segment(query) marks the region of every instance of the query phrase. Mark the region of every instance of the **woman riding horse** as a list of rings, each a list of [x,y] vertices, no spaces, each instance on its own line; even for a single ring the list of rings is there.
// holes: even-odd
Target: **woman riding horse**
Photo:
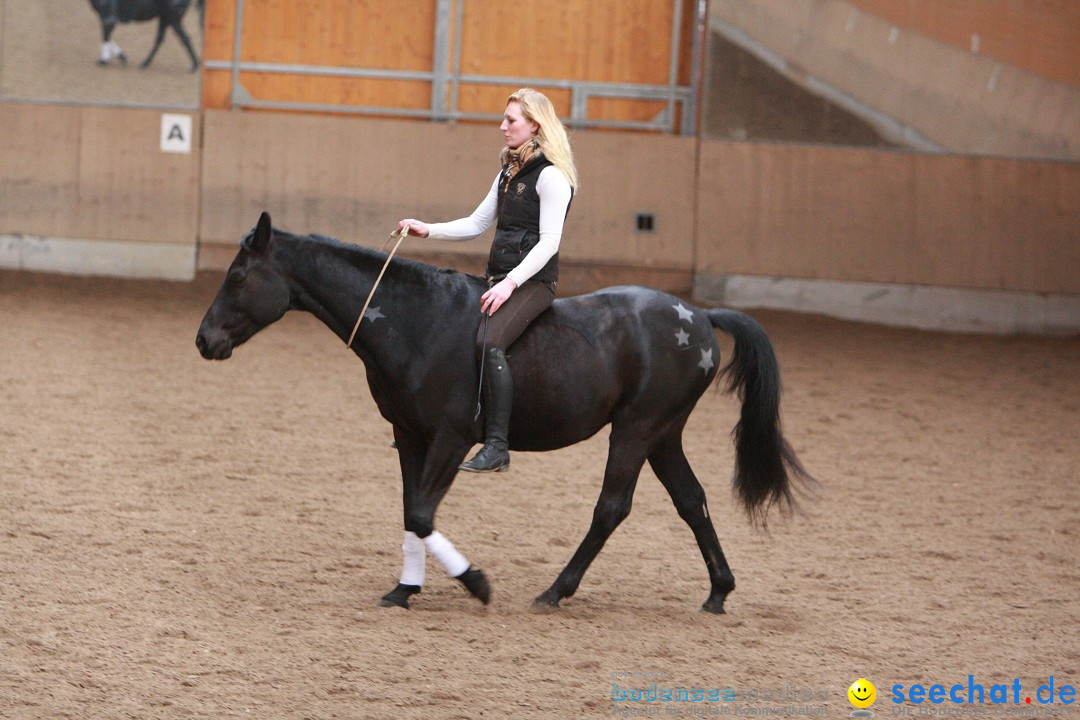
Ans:
[[[505,352],[533,320],[554,301],[558,269],[558,253],[564,222],[578,180],[565,128],[558,118],[550,100],[540,92],[525,87],[509,96],[500,126],[506,145],[501,154],[502,167],[484,200],[471,215],[451,222],[432,224],[413,219],[400,220],[398,228],[416,236],[460,242],[478,237],[495,221],[496,231],[487,266],[488,290],[482,295],[480,311],[486,315],[476,338],[477,357],[483,365],[483,396],[486,412],[484,445],[478,453],[459,468],[471,472],[495,472],[509,469],[508,434],[514,387]]]

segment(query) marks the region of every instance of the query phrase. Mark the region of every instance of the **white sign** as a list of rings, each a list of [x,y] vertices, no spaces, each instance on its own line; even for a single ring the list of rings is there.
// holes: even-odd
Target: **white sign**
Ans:
[[[161,152],[189,154],[191,150],[192,117],[188,115],[172,114],[161,114]]]

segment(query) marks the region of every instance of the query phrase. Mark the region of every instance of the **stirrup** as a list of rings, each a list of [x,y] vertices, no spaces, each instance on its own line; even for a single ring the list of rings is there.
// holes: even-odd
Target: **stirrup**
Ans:
[[[485,444],[472,459],[460,465],[459,469],[464,471],[480,473],[506,471],[510,464],[510,458],[507,450],[500,450],[489,444]]]

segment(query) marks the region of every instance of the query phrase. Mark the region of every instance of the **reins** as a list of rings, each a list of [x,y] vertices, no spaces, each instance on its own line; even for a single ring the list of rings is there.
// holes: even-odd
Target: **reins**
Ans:
[[[408,228],[406,227],[391,233],[383,244],[383,250],[389,242],[396,235],[398,239],[388,256],[374,283],[372,288],[367,298],[346,344],[347,349],[350,349],[362,321],[365,316],[376,289],[380,282],[386,269],[401,243],[408,233]]]

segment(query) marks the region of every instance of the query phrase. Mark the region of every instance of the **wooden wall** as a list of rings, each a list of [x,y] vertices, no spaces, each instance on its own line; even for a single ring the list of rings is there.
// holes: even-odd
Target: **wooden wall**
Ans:
[[[392,3],[357,0],[335,0],[317,3],[298,3],[287,0],[245,1],[241,60],[247,62],[423,71],[432,69],[435,0],[396,0]],[[430,104],[430,83],[321,77],[271,73],[241,73],[240,82],[255,98],[275,101],[420,108]],[[204,52],[206,60],[233,60],[237,7],[234,0],[207,3],[205,20]],[[208,108],[228,108],[231,85],[231,71],[203,70],[203,107]]]
[[[581,130],[573,135],[582,183],[565,229],[565,293],[627,281],[688,294],[693,276],[733,276],[939,287],[1080,299],[1080,164],[753,143],[698,142],[691,138]],[[159,111],[2,104],[0,112],[0,176],[0,265],[36,270],[135,275],[164,248],[175,266],[156,276],[179,278],[193,274],[197,242],[201,269],[223,270],[235,253],[237,241],[265,209],[284,230],[328,233],[347,241],[379,246],[401,216],[443,221],[467,214],[482,198],[495,174],[499,137],[491,127],[287,113],[210,111],[196,117],[193,154],[169,155],[159,150]],[[481,268],[490,237],[460,244],[410,240],[404,253],[468,270]],[[12,265],[12,243],[27,237],[57,241],[40,247],[56,264]],[[641,234],[634,225],[637,212],[654,214],[655,232]],[[120,259],[105,268],[99,262],[108,254]]]
[[[461,73],[477,75],[667,85],[670,65],[673,7],[669,0],[570,0],[558,3],[530,0],[509,4],[495,0],[453,0],[452,23],[457,16],[455,3],[464,2],[462,25],[451,33],[461,41]],[[245,2],[241,61],[431,72],[435,61],[451,72],[450,56],[434,58],[435,0],[404,0],[392,3],[363,0],[325,0],[314,13],[311,5],[281,0]],[[430,107],[432,92],[430,82],[351,78],[333,78],[241,72],[240,83],[258,100],[423,109]],[[237,4],[225,0],[208,4],[205,25],[205,57],[211,61],[232,61]],[[593,99],[587,108],[590,119],[649,121],[666,108],[665,102]],[[463,83],[457,109],[467,113],[498,114],[507,95],[519,86]],[[224,70],[203,70],[203,105],[211,110],[230,107],[231,73]],[[679,63],[679,83],[690,83],[694,1],[683,1]],[[570,91],[541,86],[564,116],[570,115]]]
[[[181,278],[194,276],[199,202],[199,121],[194,115],[192,154],[161,153],[161,112],[152,110],[0,104],[0,236],[6,236],[2,266],[68,272],[88,271],[97,273]]]
[[[501,137],[495,128],[478,125],[452,125],[289,113],[245,113],[206,111],[203,150],[209,161],[203,173],[200,266],[219,270],[234,255],[236,242],[263,210],[269,210],[276,226],[296,232],[318,232],[370,246],[379,246],[404,216],[440,222],[468,215],[484,197],[496,175]],[[585,284],[597,267],[609,268],[607,285],[611,277],[646,278],[671,290],[688,291],[691,285],[695,146],[693,138],[579,130],[572,135],[581,186],[568,217],[561,256],[565,267],[577,266]],[[401,252],[478,272],[490,246],[490,235],[464,244],[410,238]],[[654,232],[637,231],[638,212],[654,214]]]
[[[738,143],[706,142],[701,145],[696,272],[718,274],[735,274],[1080,295],[1080,164],[933,155],[891,151]]]
[[[1080,4],[1074,0],[929,0],[847,0],[851,5],[889,21],[899,27],[911,30],[966,51],[996,59],[1050,79],[1080,86]]]

